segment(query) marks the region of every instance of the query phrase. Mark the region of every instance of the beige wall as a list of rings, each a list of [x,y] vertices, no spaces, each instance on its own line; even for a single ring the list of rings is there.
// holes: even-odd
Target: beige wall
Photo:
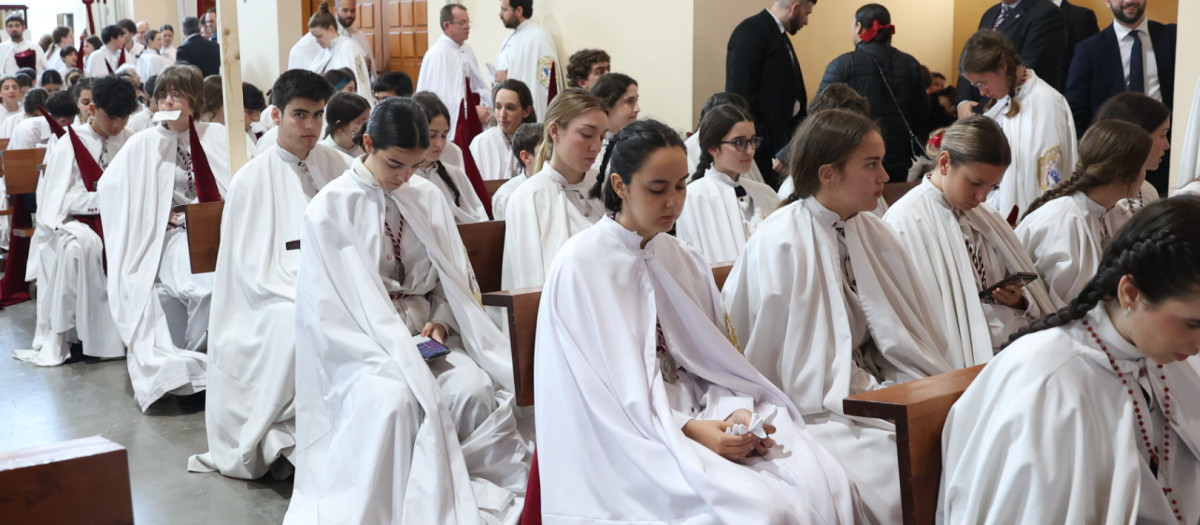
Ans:
[[[1174,113],[1172,121],[1173,135],[1176,144],[1182,145],[1189,122],[1189,113],[1193,112],[1192,104],[1200,73],[1200,59],[1193,51],[1200,49],[1200,1],[1186,0],[1180,3],[1178,11],[1178,22],[1180,26],[1177,45],[1176,77],[1174,99]],[[1184,174],[1178,169],[1172,169],[1171,187],[1175,189],[1197,174]],[[1182,148],[1172,148],[1171,153],[1172,166],[1179,167],[1182,161]]]
[[[302,36],[299,30],[301,16],[299,7],[294,0],[256,0],[249,2],[238,2],[238,19],[243,81],[252,83],[265,92],[269,90],[275,79],[286,69],[288,54],[292,46]]]
[[[698,126],[700,109],[711,95],[725,90],[725,70],[728,39],[734,28],[744,19],[755,14],[763,9],[763,3],[756,0],[696,0],[693,16],[693,83],[691,87],[692,109],[688,130],[695,130]]]
[[[164,24],[170,24],[176,28],[176,32],[179,33],[179,21],[181,20],[176,3],[171,1],[157,0],[133,0],[132,18],[136,21],[146,21],[151,29],[156,29]],[[182,35],[177,35],[176,40],[180,39]]]

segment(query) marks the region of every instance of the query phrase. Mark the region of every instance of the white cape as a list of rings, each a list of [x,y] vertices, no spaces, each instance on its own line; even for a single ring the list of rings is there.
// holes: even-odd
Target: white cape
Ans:
[[[1180,186],[1200,178],[1200,78],[1197,78],[1197,85],[1193,98],[1186,131],[1182,144],[1176,144],[1175,147],[1182,147],[1181,166],[1175,180],[1179,181]]]
[[[288,69],[308,69],[313,62],[314,58],[324,50],[311,32],[305,32],[292,47],[289,52],[288,61]],[[268,113],[264,110],[264,115]]]
[[[469,147],[483,180],[505,180],[514,177],[522,167],[514,155],[510,143],[499,126],[495,126],[488,129],[473,139]]]
[[[500,186],[492,196],[492,209],[495,220],[505,220],[508,201],[519,186],[529,179],[523,172],[516,175]]]
[[[435,167],[431,166],[418,170],[417,175],[424,178],[437,187],[452,210],[456,223],[462,224],[488,221],[488,215],[480,199],[465,172],[457,166],[446,163],[442,163],[446,170],[448,176],[459,192],[459,204],[455,206],[452,188],[441,179]]]
[[[871,213],[859,213],[844,222],[845,244],[871,339],[877,349],[876,365],[882,377],[867,378],[856,361],[844,287],[845,275],[833,223],[838,217],[810,197],[782,207],[763,222],[742,251],[722,290],[733,327],[743,340],[747,359],[790,397],[806,420],[810,432],[846,465],[874,519],[882,524],[900,522],[900,491],[893,425],[885,421],[847,416],[843,411],[843,398],[865,391],[953,370],[943,355],[948,343],[937,314],[938,303],[918,275],[911,260],[893,231]]]
[[[840,464],[810,436],[794,404],[736,351],[709,267],[701,255],[667,234],[656,235],[641,249],[642,238],[607,217],[566,243],[549,272],[539,312],[535,369],[538,446],[543,521],[548,524],[617,523],[857,523],[860,509],[852,486]],[[660,324],[671,355],[696,383],[708,385],[709,410],[695,419],[725,419],[731,401],[744,400],[745,408],[761,411],[776,410],[777,446],[765,457],[733,463],[683,435],[656,358],[656,321]]]
[[[979,295],[975,274],[959,221],[940,191],[926,178],[891,207],[884,219],[894,230],[914,261],[919,280],[937,295],[942,308],[941,325],[945,327],[949,341],[945,357],[955,369],[985,364],[995,354],[989,322]],[[969,221],[983,231],[989,243],[1005,261],[1010,272],[1037,272],[1009,224],[989,205],[985,203],[963,214],[963,220]],[[1042,280],[1031,282],[1024,288],[1026,299],[1036,304],[1040,312],[1049,313],[1055,310]]]
[[[544,121],[548,104],[551,69],[554,68],[558,93],[563,90],[565,81],[553,37],[536,22],[530,19],[523,22],[502,42],[495,69],[507,71],[507,77],[524,82],[530,88],[536,113],[540,122]]]
[[[98,184],[98,197],[105,233],[109,299],[118,330],[129,351],[128,367],[136,400],[144,411],[164,394],[183,387],[183,394],[203,390],[206,358],[203,353],[180,349],[173,343],[156,287],[167,246],[166,228],[171,211],[177,158],[175,133],[160,125],[134,134],[114,158]],[[225,127],[219,124],[196,122],[195,127],[220,192],[223,196],[229,183],[229,157]],[[172,239],[185,245],[186,238]]]
[[[277,147],[249,161],[235,176],[228,192],[221,225],[221,244],[217,257],[209,327],[206,409],[205,416],[209,452],[189,458],[188,469],[194,472],[220,471],[224,475],[246,479],[261,478],[278,458],[290,456],[295,444],[295,298],[300,252],[284,248],[287,242],[300,239],[300,225],[308,200],[300,177],[306,177],[293,161],[296,157]],[[305,161],[317,190],[345,171],[352,159],[334,150],[318,145],[311,151]]]
[[[1027,69],[1029,76],[1025,83],[1017,87],[1015,96],[1020,105],[1020,112],[1012,118],[1004,116],[1010,106],[1011,96],[1000,100],[984,114],[995,120],[1004,131],[1012,150],[1012,160],[998,188],[989,195],[988,201],[1006,219],[1015,205],[1022,215],[1033,201],[1073,172],[1078,155],[1074,119],[1064,96],[1036,75],[1032,69]]]
[[[1130,216],[1118,206],[1106,211],[1080,191],[1047,202],[1022,220],[1015,232],[1046,287],[1055,310],[1062,308],[1077,296],[1097,272],[1104,249],[1101,236],[1102,222],[1109,232],[1109,239],[1113,239]]]
[[[1200,421],[1192,405],[1175,411],[1169,460],[1163,463],[1184,520],[1175,522],[1169,503],[1145,459],[1131,396],[1118,378],[1109,361],[1080,322],[1023,337],[996,357],[980,374],[950,410],[943,432],[943,465],[937,522],[944,523],[1001,524],[1027,523],[1128,524],[1200,523]],[[1127,374],[1147,359],[1118,333],[1100,306],[1085,317]],[[1187,363],[1172,363],[1162,369],[1170,395],[1181,407],[1200,399],[1200,376]],[[1148,365],[1149,381],[1159,400],[1163,383],[1153,364]],[[1140,409],[1146,413],[1146,404],[1138,391]]]
[[[690,182],[687,186],[687,197],[685,206],[676,223],[677,237],[702,253],[711,264],[732,262],[736,260],[747,240],[753,232],[751,223],[745,219],[731,177],[710,168],[703,178]],[[743,175],[739,179],[740,184],[754,204],[754,213],[760,222],[779,207],[780,200],[769,186],[750,179]]]
[[[353,72],[356,85],[356,93],[368,101],[374,100],[371,88],[371,78],[369,70],[367,57],[362,48],[356,41],[344,36],[338,36],[331,43],[329,48],[322,49],[314,57],[308,69],[318,74],[323,74],[328,70],[346,68]]]
[[[426,52],[422,59],[416,87],[416,91],[429,91],[435,93],[450,112],[450,125],[449,136],[454,138],[461,105],[466,94],[466,82],[470,81],[471,91],[479,95],[480,105],[491,108],[493,104],[489,83],[479,69],[479,64],[472,48],[466,43],[460,46],[447,36],[443,34]],[[467,115],[472,116],[476,115],[475,108],[468,108]],[[483,164],[479,169],[483,172]]]
[[[365,170],[357,159],[347,173],[329,184],[310,204],[301,227],[302,250],[296,300],[296,483],[285,523],[370,523],[445,524],[515,523],[521,508],[528,473],[529,449],[518,437],[512,409],[513,379],[509,343],[484,313],[465,252],[450,211],[436,188],[416,176],[391,194],[361,179],[354,170]],[[406,219],[406,231],[417,235],[428,250],[461,331],[465,350],[502,390],[498,409],[461,444],[436,379],[419,353],[377,274],[383,242],[384,199],[392,198]]]
[[[571,236],[588,228],[603,216],[602,205],[589,197],[587,204],[593,211],[586,215],[568,200],[568,195],[556,180],[563,178],[547,162],[541,171],[520,185],[511,196],[505,212],[506,229],[502,273],[502,289],[509,290],[540,286],[544,281],[546,273],[558,250]],[[588,186],[595,180],[594,173],[588,171],[579,187]]]

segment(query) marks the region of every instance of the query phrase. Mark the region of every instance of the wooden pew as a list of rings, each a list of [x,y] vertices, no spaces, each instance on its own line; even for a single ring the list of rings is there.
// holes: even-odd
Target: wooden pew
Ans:
[[[193,274],[212,272],[215,268],[220,240],[221,219],[224,205],[223,201],[193,204],[176,207],[176,211],[182,210],[186,213],[189,250],[191,269]]]
[[[505,221],[488,221],[479,223],[461,224],[457,226],[481,292],[485,293],[499,291],[501,287],[502,266],[505,235]]]
[[[14,210],[13,215],[13,236],[25,238],[31,238],[34,230],[30,217],[22,217],[13,202],[17,196],[35,194],[39,177],[39,166],[42,162],[46,151],[44,147],[35,149],[15,150],[3,151],[3,171],[8,193],[10,197],[10,209]]]
[[[50,523],[133,524],[133,514],[127,454],[124,447],[98,436],[0,453],[0,522],[18,524]]]
[[[490,196],[494,196],[496,192],[502,185],[511,179],[500,179],[498,180],[487,180],[483,181],[486,188]]]
[[[536,332],[536,323],[541,292],[541,287],[485,293],[482,298],[484,305],[504,308],[507,313],[507,319],[513,363],[517,402],[518,406],[530,406],[534,404],[533,378],[534,356],[534,347]],[[714,277],[720,289],[731,270],[732,266],[713,266]]]
[[[942,432],[949,410],[984,367],[980,365],[852,396],[843,400],[843,410],[848,415],[890,420],[895,423],[902,505],[903,524],[907,525],[934,524],[942,470]]]
[[[883,192],[883,196],[886,203],[890,206],[900,199],[910,190],[920,184],[920,180],[911,182],[903,182],[887,183]]]

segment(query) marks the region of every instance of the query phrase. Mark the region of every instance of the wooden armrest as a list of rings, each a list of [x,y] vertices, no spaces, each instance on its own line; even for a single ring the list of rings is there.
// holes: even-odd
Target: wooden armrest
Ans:
[[[507,315],[513,364],[513,371],[518,406],[529,406],[534,404],[533,368],[534,364],[534,347],[538,309],[541,293],[541,287],[487,293],[482,295],[482,301],[485,306],[501,307],[507,309]]]
[[[185,204],[183,205],[179,205],[172,208],[172,213],[186,213],[187,211],[187,207],[190,205]]]
[[[53,444],[0,453],[0,515],[5,523],[133,523],[133,517],[127,454],[123,447],[99,436],[95,436]]]
[[[13,209],[14,208],[10,207],[9,208],[1,210],[0,211],[0,216],[9,216],[13,215]]]
[[[35,228],[31,227],[26,227],[22,228],[14,228],[12,231],[13,235],[20,238],[32,238]]]
[[[287,241],[285,244],[285,250],[299,250],[301,245],[300,240],[294,240],[292,241]]]

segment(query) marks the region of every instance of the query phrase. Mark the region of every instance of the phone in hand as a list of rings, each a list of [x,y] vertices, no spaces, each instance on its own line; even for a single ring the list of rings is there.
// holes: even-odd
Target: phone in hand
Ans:
[[[979,296],[981,300],[988,304],[994,303],[993,292],[998,289],[1016,285],[1024,286],[1033,281],[1037,280],[1039,276],[1033,273],[1028,273],[1020,272],[1010,276],[980,292]]]
[[[450,353],[449,349],[444,345],[428,337],[415,337],[414,342],[426,362],[430,362],[443,357]]]

